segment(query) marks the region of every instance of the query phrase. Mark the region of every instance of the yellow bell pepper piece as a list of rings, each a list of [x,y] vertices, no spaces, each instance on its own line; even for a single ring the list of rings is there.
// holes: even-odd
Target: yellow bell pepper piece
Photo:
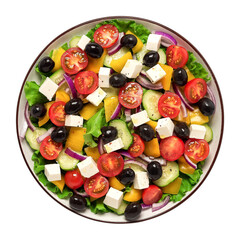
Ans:
[[[58,90],[56,93],[56,101],[62,101],[66,103],[69,101],[70,101],[70,97],[69,94],[68,94],[63,90]]]
[[[194,79],[195,79],[194,75],[193,75],[187,67],[187,66],[182,67],[186,70],[188,77],[188,81],[190,81]]]
[[[199,109],[198,107],[195,107],[194,111],[189,111],[190,119],[191,124],[197,124],[201,125],[209,122],[209,117],[202,114]]]
[[[105,112],[106,122],[107,122],[112,119],[111,118],[111,117],[119,103],[118,96],[111,96],[113,97],[108,97],[104,99],[104,104]]]
[[[40,128],[42,126],[49,121],[49,110],[51,106],[54,102],[55,101],[50,101],[52,102],[48,102],[44,104],[44,105],[46,109],[46,113],[43,117],[39,118],[38,124]]]
[[[142,49],[143,45],[142,41],[139,39],[141,38],[139,38],[134,34],[130,31],[129,30],[125,33],[127,34],[131,34],[134,35],[137,39],[137,43],[132,49],[133,53],[137,53],[138,52]]]
[[[103,67],[103,63],[105,58],[107,54],[107,50],[105,48],[104,51],[101,57],[99,58],[93,58],[89,56],[88,57],[88,64],[85,70],[88,71],[92,71],[96,73],[98,73],[100,69],[100,67]]]
[[[54,72],[61,68],[62,67],[61,64],[61,58],[62,54],[66,51],[61,47],[57,49],[55,49],[53,50],[52,59],[55,63],[55,65],[52,71],[53,72]]]
[[[190,113],[189,112],[191,111],[187,110],[188,114],[188,116],[187,117],[183,117],[182,112],[181,110],[177,117],[172,120],[183,122],[185,122],[188,126],[190,123]]]
[[[97,161],[100,156],[100,154],[98,150],[98,147],[90,148],[92,147],[86,147],[85,149],[84,147],[85,153],[86,151],[87,156],[91,156],[93,159],[93,160],[97,162]]]
[[[128,192],[124,195],[123,199],[126,201],[131,202],[139,201],[142,197],[142,190],[138,190],[138,189],[131,188],[130,192]]]
[[[156,129],[157,123],[158,122],[154,121],[151,120],[146,123],[147,124],[151,127],[153,128],[154,132],[156,132],[155,127]]]
[[[173,72],[173,68],[167,65],[166,65],[159,63],[162,68],[166,73],[166,74],[160,81],[162,82],[163,88],[163,89],[167,91],[170,90],[171,84],[171,80]]]
[[[160,152],[158,140],[157,138],[153,138],[152,140],[148,142],[144,142],[145,144],[145,148],[144,153],[149,156],[156,157],[160,157]]]
[[[110,187],[112,187],[116,189],[121,191],[122,190],[126,187],[115,177],[110,177],[108,178]]]
[[[86,128],[72,127],[71,126],[69,133],[65,146],[67,149],[68,147],[70,148],[74,151],[81,152],[84,144],[84,135],[86,132]]]
[[[130,51],[128,52],[124,55],[121,57],[117,59],[113,59],[110,64],[110,65],[116,72],[120,73],[126,63],[128,59],[132,59],[132,55]]]
[[[52,181],[53,184],[57,186],[60,190],[62,192],[65,185],[65,181],[64,176],[61,176],[61,180],[56,181]]]
[[[79,113],[83,118],[84,120],[88,120],[94,115],[95,115],[96,112],[103,107],[103,103],[101,103],[97,106],[92,105],[94,104],[89,103],[88,104],[87,103]]]
[[[183,156],[182,156],[178,159],[179,171],[180,171],[185,174],[193,174],[195,170],[194,168],[193,168],[188,164]]]
[[[181,184],[182,180],[183,179],[179,177],[171,183],[166,186],[161,188],[163,192],[163,193],[174,194],[178,194]]]

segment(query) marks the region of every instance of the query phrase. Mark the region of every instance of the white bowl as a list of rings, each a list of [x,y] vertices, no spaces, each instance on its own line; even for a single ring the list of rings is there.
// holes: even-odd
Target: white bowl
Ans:
[[[91,20],[80,24],[62,33],[48,44],[37,57],[30,68],[24,80],[21,88],[17,105],[16,123],[17,125],[17,135],[21,151],[26,164],[34,178],[39,184],[45,192],[57,202],[71,211],[84,217],[94,220],[113,223],[129,223],[123,216],[119,216],[112,213],[100,214],[94,214],[88,209],[83,212],[76,212],[69,207],[69,200],[59,199],[55,194],[51,192],[38,181],[38,179],[33,170],[33,162],[31,159],[33,153],[26,141],[20,139],[19,132],[24,121],[24,109],[26,102],[25,95],[23,91],[23,87],[26,81],[40,81],[40,77],[35,71],[34,67],[42,57],[48,55],[51,50],[60,46],[64,43],[70,40],[73,36],[87,33],[89,29],[93,28],[96,24],[105,20],[116,19],[133,20],[146,26],[150,30],[157,30],[166,32],[174,36],[178,43],[180,45],[193,52],[197,59],[207,70],[212,79],[210,86],[215,96],[217,104],[215,113],[211,120],[211,126],[214,133],[214,137],[210,144],[210,153],[203,168],[203,173],[199,181],[189,193],[188,191],[181,201],[176,203],[171,202],[163,208],[153,213],[151,209],[143,210],[140,216],[135,222],[147,220],[161,215],[173,209],[178,206],[190,197],[200,186],[204,181],[210,172],[216,160],[220,147],[223,135],[224,117],[222,98],[217,81],[210,67],[204,58],[196,48],[192,44],[179,34],[167,27],[155,22],[145,19],[133,17],[128,17],[112,16],[114,17],[109,17]]]

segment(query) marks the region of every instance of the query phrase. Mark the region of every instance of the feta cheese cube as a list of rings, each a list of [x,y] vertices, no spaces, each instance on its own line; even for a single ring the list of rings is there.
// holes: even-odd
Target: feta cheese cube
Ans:
[[[163,138],[168,137],[173,135],[174,128],[174,124],[170,118],[168,116],[167,118],[163,118],[159,119],[156,127],[156,130],[161,138]]]
[[[100,87],[97,89],[92,93],[87,96],[86,99],[93,104],[93,105],[98,106],[106,96],[106,92],[104,92]]]
[[[144,189],[149,187],[149,180],[147,172],[136,171],[135,174],[135,176],[133,184],[135,189]]]
[[[85,35],[83,35],[79,41],[77,45],[77,46],[83,50],[85,50],[86,45],[92,40]]]
[[[166,73],[159,64],[157,64],[151,68],[150,69],[146,71],[147,76],[150,80],[152,83],[156,83],[157,82],[166,75]]]
[[[83,125],[83,117],[76,115],[66,115],[65,120],[65,126],[76,127],[82,127]]]
[[[109,81],[111,69],[106,67],[100,67],[99,74],[98,72],[99,80],[99,87],[108,88],[109,88]]]
[[[128,59],[121,72],[123,74],[127,77],[130,78],[136,78],[139,74],[142,69],[142,65],[139,61],[131,59]]]
[[[46,96],[49,101],[51,101],[56,92],[58,88],[58,85],[54,82],[48,77],[47,77],[40,87],[39,90],[39,92],[43,94],[45,96]]]
[[[44,173],[48,180],[48,181],[52,182],[53,181],[57,181],[61,180],[61,174],[60,165],[56,163],[52,164],[46,164],[44,167]]]
[[[106,148],[107,153],[109,153],[120,149],[124,147],[124,145],[121,138],[118,138],[104,145],[105,150]]]
[[[161,35],[155,34],[150,34],[148,37],[147,43],[146,46],[147,50],[149,50],[158,51],[160,47],[161,41]]]
[[[117,209],[119,208],[123,198],[123,192],[116,189],[115,188],[111,187],[106,195],[104,200],[103,203],[110,207]]]
[[[151,120],[149,118],[146,110],[133,114],[130,116],[133,123],[135,127],[137,127]]]
[[[206,128],[204,126],[195,124],[191,124],[190,127],[190,133],[189,138],[204,139],[206,131]]]
[[[82,176],[88,178],[89,178],[99,172],[99,170],[98,170],[96,162],[91,158],[93,157],[87,157],[86,159],[78,163],[77,165],[79,169]]]

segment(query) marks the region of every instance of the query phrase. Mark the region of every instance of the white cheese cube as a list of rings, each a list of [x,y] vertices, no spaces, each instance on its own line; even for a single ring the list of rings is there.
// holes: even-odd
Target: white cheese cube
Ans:
[[[61,180],[61,174],[60,165],[56,163],[52,164],[46,164],[44,167],[44,173],[48,180],[48,181],[52,182],[53,181],[57,181]]]
[[[115,188],[111,187],[106,195],[104,200],[103,203],[110,207],[117,209],[119,208],[123,198],[123,192],[116,189]]]
[[[39,90],[39,92],[43,94],[45,96],[46,96],[49,101],[51,101],[56,92],[58,88],[58,85],[54,82],[48,77],[47,77],[40,87]]]
[[[108,153],[118,150],[124,147],[124,145],[121,138],[118,138],[104,145],[104,147],[107,152]]]
[[[134,180],[133,185],[135,189],[144,189],[149,187],[149,180],[147,172],[136,171],[135,174],[135,176]]]
[[[76,115],[66,115],[65,120],[65,126],[76,127],[82,127],[83,125],[83,117]]]
[[[155,34],[150,34],[148,37],[147,43],[146,46],[147,50],[149,50],[158,51],[160,47],[161,41],[161,35]]]
[[[152,83],[156,83],[157,82],[161,79],[166,75],[166,73],[159,64],[157,64],[148,70],[146,72],[147,77],[149,78]]]
[[[191,124],[189,130],[190,128],[190,133],[189,138],[204,139],[206,131],[206,128],[204,126],[195,124]]]
[[[121,72],[123,74],[127,77],[130,78],[136,78],[139,74],[142,69],[142,65],[139,61],[131,59],[128,59]]]
[[[77,45],[77,46],[83,50],[85,50],[86,45],[92,40],[85,35],[83,35],[79,41]]]
[[[96,162],[91,158],[93,157],[87,157],[86,159],[78,163],[77,165],[82,176],[88,178],[89,178],[94,175],[98,173],[99,171],[97,167],[97,166]]]
[[[104,92],[100,87],[97,89],[92,93],[87,96],[86,99],[93,104],[93,105],[98,106],[106,96],[106,92]]]
[[[133,123],[135,127],[137,127],[151,120],[149,118],[146,110],[133,114],[130,116]]]
[[[167,118],[163,118],[159,119],[157,124],[156,128],[155,128],[161,138],[163,138],[168,137],[173,135],[174,128],[174,124],[170,118],[168,116]]]
[[[109,81],[111,69],[106,67],[100,67],[99,74],[98,72],[99,82],[99,87],[108,88],[109,88]]]

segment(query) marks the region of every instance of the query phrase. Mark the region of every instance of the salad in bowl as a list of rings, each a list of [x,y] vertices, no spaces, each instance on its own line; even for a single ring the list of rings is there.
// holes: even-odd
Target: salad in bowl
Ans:
[[[82,31],[76,32],[69,37],[64,37],[65,42],[45,51],[35,62],[33,72],[38,75],[39,81],[28,80],[24,84],[22,97],[25,101],[23,123],[18,134],[21,144],[25,143],[31,151],[32,170],[41,185],[73,211],[82,215],[86,212],[102,217],[106,214],[111,214],[130,222],[140,220],[145,211],[155,213],[179,202],[198,184],[202,176],[204,167],[212,150],[211,143],[215,137],[215,133],[211,126],[217,107],[216,97],[210,86],[211,76],[192,51],[185,46],[172,34],[162,28],[149,28],[142,22],[119,18],[96,21]]]

